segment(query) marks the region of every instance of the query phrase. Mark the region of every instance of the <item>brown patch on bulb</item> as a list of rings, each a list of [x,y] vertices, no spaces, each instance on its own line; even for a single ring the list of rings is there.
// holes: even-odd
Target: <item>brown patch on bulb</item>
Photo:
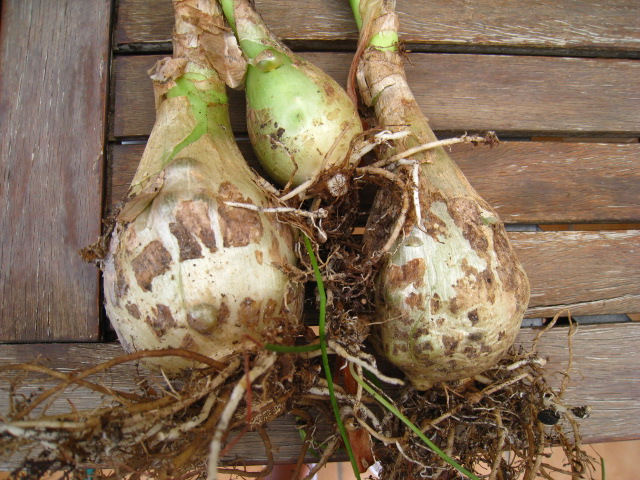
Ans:
[[[248,204],[255,204],[248,198],[244,198],[238,188],[229,182],[225,182],[220,185],[219,191],[220,199],[218,212],[219,214],[224,246],[229,247],[247,246],[251,243],[259,242],[263,235],[263,226],[259,213],[245,208],[227,206],[224,202],[232,202]]]
[[[485,231],[483,221],[478,203],[478,200],[466,197],[455,197],[447,201],[447,210],[456,225],[463,232],[463,236],[470,244],[473,249],[479,254],[488,252],[489,244]],[[486,204],[486,210],[491,208]]]
[[[152,307],[153,317],[147,316],[145,320],[151,327],[158,338],[163,337],[167,329],[174,328],[177,324],[172,314],[170,307],[163,304],[156,304],[156,307]]]
[[[413,347],[413,351],[414,351],[416,356],[420,356],[428,354],[428,352],[433,352],[434,348],[430,340],[423,340],[415,343]],[[422,364],[422,358],[421,361]]]
[[[127,303],[126,308],[129,314],[133,317],[137,319],[141,319],[141,313],[137,304]]]
[[[475,331],[470,334],[468,338],[470,340],[468,341],[479,342],[484,336],[484,335],[482,331]]]
[[[444,346],[444,352],[445,356],[450,356],[455,353],[460,342],[457,338],[450,336],[444,335],[442,338],[442,342]]]
[[[515,298],[515,309],[518,311],[525,311],[529,300],[530,289],[529,282],[524,271],[520,268],[514,268],[513,265],[518,265],[516,257],[504,230],[494,228],[494,247],[497,257],[501,259],[497,266],[497,273],[504,289],[513,293]]]
[[[182,223],[171,222],[169,226],[170,231],[177,240],[180,254],[179,257],[180,261],[201,258],[203,257],[200,245],[196,239]]]
[[[261,318],[260,314],[262,301],[256,301],[250,297],[246,297],[239,306],[238,313],[238,320],[242,326],[249,326],[254,329],[260,322]]]
[[[431,298],[430,301],[431,314],[435,314],[439,312],[442,306],[442,303],[440,297],[437,293],[434,293]]]
[[[425,306],[424,295],[413,292],[406,297],[405,302],[409,307],[416,309],[424,310]]]
[[[195,351],[198,349],[198,344],[195,340],[192,335],[188,334],[185,334],[181,342],[180,347],[182,349],[188,350]]]
[[[387,280],[388,284],[393,288],[404,288],[412,284],[416,287],[421,287],[424,283],[424,277],[426,270],[426,264],[424,259],[416,258],[401,266],[394,265],[390,265]]]
[[[197,237],[212,253],[217,250],[214,231],[211,226],[211,220],[208,213],[208,204],[203,201],[188,200],[180,203],[177,208],[176,213],[176,221],[169,225],[170,230],[178,242],[180,254],[180,261],[198,258],[202,258],[201,247],[197,240]]]
[[[408,350],[408,345],[405,343],[400,343],[394,342],[391,348],[392,348],[392,354],[393,356],[397,356],[401,353],[407,352]]]
[[[144,291],[152,291],[152,283],[153,279],[169,270],[172,259],[171,255],[160,240],[153,240],[146,245],[140,254],[135,257],[131,262],[135,277],[138,284]]]
[[[278,302],[272,299],[268,299],[265,309],[265,313],[264,314],[265,318],[269,318],[273,317],[276,313],[278,309]]]
[[[115,305],[118,306],[120,305],[120,299],[125,297],[127,293],[129,288],[129,284],[125,275],[120,261],[118,256],[115,256],[114,261],[114,268],[116,276],[115,281]]]

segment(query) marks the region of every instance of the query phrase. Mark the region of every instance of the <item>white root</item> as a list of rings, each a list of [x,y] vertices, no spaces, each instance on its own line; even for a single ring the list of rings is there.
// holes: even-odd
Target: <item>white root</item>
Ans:
[[[459,137],[455,137],[447,139],[430,142],[417,146],[396,154],[386,159],[381,160],[370,165],[372,167],[382,168],[421,152],[441,147],[450,146],[461,143],[485,143],[492,144],[496,142],[497,138],[494,132],[488,132],[485,136],[477,135],[472,135],[470,136],[465,134]]]
[[[206,383],[199,388],[194,390],[194,394],[184,399],[180,399],[174,404],[162,409],[158,410],[153,417],[145,414],[137,414],[131,418],[128,426],[122,432],[135,432],[135,430],[141,430],[146,424],[154,422],[154,419],[174,414],[201,399],[209,392],[215,392],[219,386],[223,384],[229,377],[237,371],[240,365],[240,361],[235,359],[213,379],[207,379]],[[185,424],[176,427],[167,433],[159,433],[157,437],[161,440],[178,438],[181,432],[187,431],[201,422],[202,421],[194,420]],[[154,436],[159,431],[153,427],[136,438],[136,444],[147,438]],[[207,408],[210,398],[207,398],[203,411]],[[196,425],[188,426],[193,422],[198,421]],[[214,397],[216,400],[216,395],[208,394]],[[202,412],[198,418],[203,416]]]
[[[287,213],[296,215],[314,220],[317,219],[323,219],[328,216],[328,212],[324,209],[321,208],[316,211],[310,211],[292,208],[290,207],[259,207],[255,205],[235,202],[224,202],[226,205],[264,213]]]
[[[325,448],[319,461],[310,470],[303,480],[309,480],[313,479],[318,471],[328,462],[330,457],[334,453],[338,446],[340,441],[340,436],[334,436],[328,443],[326,448]]]
[[[373,437],[387,445],[396,443],[398,440],[397,438],[393,438],[387,437],[380,433],[378,429],[371,427],[367,422],[357,416],[356,419],[361,427],[363,428]]]
[[[312,387],[306,391],[308,395],[326,398],[330,396],[330,392],[328,388],[318,387]],[[338,400],[345,402],[349,402],[352,401],[352,397],[349,395],[340,392],[334,391],[334,397]]]
[[[330,339],[327,343],[329,347],[342,357],[347,360],[370,371],[374,374],[381,380],[389,384],[402,386],[406,383],[403,380],[387,376],[380,372],[375,364],[369,363],[351,354],[345,349],[334,341]]]
[[[397,440],[395,443],[398,450],[401,455],[408,461],[417,465],[421,467],[426,471],[433,467],[430,467],[408,456],[403,450],[399,442]]]
[[[502,460],[502,455],[505,449],[505,442],[507,431],[503,424],[501,416],[498,409],[495,413],[496,425],[498,438],[497,447],[496,449],[497,453],[494,459],[493,463],[491,467],[491,473],[488,480],[496,480],[499,472],[499,467]]]
[[[363,141],[352,154],[350,158],[350,164],[356,165],[362,157],[373,150],[376,146],[389,141],[404,138],[411,133],[408,131],[392,132],[388,130],[384,130],[374,135],[373,139]]]
[[[162,376],[169,388],[169,392],[166,393],[179,401],[180,400],[180,396],[179,395],[176,391],[166,374],[164,370],[165,369],[160,369],[160,372]]]
[[[20,421],[15,421],[5,425],[0,425],[0,432],[7,432],[14,436],[27,436],[28,429],[40,429],[63,430],[80,430],[88,427],[87,423],[83,422],[62,421],[54,420],[22,420]]]
[[[232,418],[247,388],[251,388],[251,384],[259,377],[268,371],[274,365],[277,355],[273,352],[268,352],[257,359],[256,364],[248,373],[241,378],[235,386],[218,422],[213,438],[210,443],[207,472],[207,480],[216,480],[219,456],[221,448],[223,436],[228,429]]]
[[[525,365],[531,365],[529,364],[537,365],[541,367],[545,366],[547,362],[545,358],[532,358],[528,359],[524,359],[514,363],[504,368],[508,371],[512,371],[517,369]]]
[[[302,194],[316,182],[317,176],[313,177],[297,186],[297,187],[286,194],[278,198],[283,202]]]
[[[312,225],[319,233],[320,237],[326,240],[327,236],[321,226],[322,220],[328,216],[328,211],[322,208],[312,211],[305,210],[288,207],[259,207],[255,205],[235,202],[223,202],[228,206],[250,210],[263,213],[280,213],[291,214],[310,219]],[[320,221],[316,225],[316,220]]]
[[[273,196],[276,197],[280,194],[279,190],[268,181],[264,178],[257,174],[256,174],[254,180],[253,178],[254,183],[264,190],[264,191]]]

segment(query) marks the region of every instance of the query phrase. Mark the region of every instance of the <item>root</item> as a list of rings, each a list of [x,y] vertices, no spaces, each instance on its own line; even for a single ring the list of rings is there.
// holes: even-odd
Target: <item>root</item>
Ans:
[[[483,135],[472,135],[470,136],[465,134],[461,136],[447,139],[434,141],[414,147],[372,164],[371,167],[380,168],[384,168],[388,167],[393,170],[393,164],[402,160],[407,159],[411,156],[421,152],[441,147],[450,146],[462,143],[472,143],[473,145],[486,144],[490,146],[496,146],[499,142],[495,132],[488,132]]]
[[[336,342],[330,339],[327,343],[330,348],[337,354],[343,358],[353,363],[370,371],[380,380],[388,384],[401,386],[405,384],[403,380],[391,377],[388,376],[379,371],[375,364],[375,359],[371,358],[367,361],[348,353],[346,349],[341,346]]]
[[[358,168],[355,172],[360,176],[368,176],[381,177],[390,181],[398,187],[401,193],[401,208],[392,230],[386,242],[381,249],[373,254],[376,258],[380,258],[386,253],[391,250],[399,236],[405,224],[410,205],[408,190],[405,184],[400,177],[382,168],[370,166]]]
[[[3,369],[26,374],[46,375],[61,383],[24,401],[14,394],[12,411],[3,415],[0,438],[7,452],[26,444],[46,449],[51,463],[65,458],[64,466],[86,467],[88,460],[99,466],[107,457],[115,478],[148,476],[176,478],[195,476],[214,478],[220,472],[258,478],[267,474],[273,461],[271,442],[263,426],[286,411],[304,419],[304,442],[296,463],[298,473],[307,461],[307,450],[318,443],[314,410],[329,412],[329,390],[326,380],[308,374],[320,362],[316,356],[262,352],[252,361],[245,355],[245,369],[241,374],[241,356],[232,359],[222,368],[194,370],[189,377],[169,381],[158,377],[158,386],[144,388],[160,396],[147,397],[136,392],[123,395],[94,382],[82,372],[61,375],[41,366],[8,366]],[[383,380],[397,383],[385,392],[374,388],[423,431],[441,449],[470,470],[481,464],[490,467],[489,479],[553,477],[560,472],[545,463],[545,449],[553,444],[561,445],[567,457],[567,466],[563,471],[571,478],[593,478],[593,459],[585,453],[581,443],[578,420],[588,413],[588,407],[572,407],[564,402],[562,385],[554,391],[545,382],[543,374],[544,361],[534,352],[515,348],[495,367],[472,379],[456,383],[437,385],[425,392],[419,392],[395,379],[363,352],[352,353],[343,346],[344,336],[338,341],[329,337],[330,353],[357,367],[359,377],[365,368]],[[450,478],[454,471],[393,416],[382,412],[371,395],[361,389],[347,389],[335,384],[334,388],[344,423],[367,432],[377,446],[374,451],[382,466],[381,479],[391,480],[430,475],[434,478]],[[218,461],[234,442],[223,445],[230,428],[257,429],[263,441],[268,465],[260,472],[248,473],[240,468],[218,468]],[[64,391],[60,384],[81,386],[121,401],[113,406],[104,405],[90,412],[73,410],[68,414],[36,417],[38,411],[48,408],[48,401]],[[331,436],[309,478],[330,459],[340,444],[338,436]],[[558,424],[548,428],[536,418],[542,410],[553,410],[558,416]],[[292,390],[280,384],[282,376],[300,375]],[[282,369],[293,361],[294,374]],[[209,463],[204,467],[198,459],[207,458]],[[325,260],[323,269],[329,268],[331,261]],[[103,368],[91,367],[93,373]]]
[[[266,431],[263,427],[259,427],[258,431],[264,445],[265,453],[267,457],[267,464],[263,469],[258,472],[250,472],[233,468],[217,468],[218,473],[230,475],[238,475],[242,477],[255,478],[263,478],[270,474],[273,469],[274,462],[273,455],[273,447]],[[296,476],[292,476],[292,478],[297,478]]]
[[[261,207],[251,204],[232,202],[225,202],[226,205],[238,208],[242,208],[263,213],[267,213],[284,214],[308,219],[315,230],[317,230],[319,236],[326,239],[327,235],[322,228],[321,224],[323,219],[327,218],[328,214],[327,210],[320,208],[314,211],[305,210],[288,207]],[[316,220],[320,220],[318,224],[316,224]]]
[[[334,454],[338,447],[340,443],[340,439],[336,436],[330,440],[328,445],[323,452],[322,456],[318,462],[308,473],[304,478],[304,480],[309,480],[313,479],[317,472],[328,463],[330,457]]]
[[[276,354],[270,352],[260,357],[251,371],[236,384],[228,401],[223,411],[211,441],[209,449],[207,475],[207,480],[217,480],[218,462],[223,436],[227,431],[232,418],[243,396],[245,391],[255,380],[266,372],[275,362],[276,358]]]

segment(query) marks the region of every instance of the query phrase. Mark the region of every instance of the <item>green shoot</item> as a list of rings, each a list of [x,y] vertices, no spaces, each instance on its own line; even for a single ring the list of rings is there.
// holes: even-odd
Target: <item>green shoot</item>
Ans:
[[[352,364],[349,364],[350,371],[354,379],[370,394],[390,412],[409,427],[423,442],[444,460],[468,478],[472,480],[479,480],[479,478],[467,470],[450,457],[425,436],[420,429],[405,416],[392,404],[379,394],[358,375],[353,368]]]
[[[362,29],[362,19],[359,8],[359,0],[349,0],[350,5],[352,9],[354,19],[355,19],[357,27],[359,31]]]
[[[217,117],[221,114],[219,110],[214,107],[228,104],[228,99],[224,91],[210,90],[202,90],[197,87],[196,83],[206,80],[206,76],[202,74],[193,72],[188,72],[175,80],[176,85],[167,92],[167,98],[186,97],[189,103],[193,116],[197,123],[192,132],[174,148],[168,158],[164,160],[163,166],[167,164],[176,157],[182,149],[197,141],[201,136],[208,132],[215,132],[218,127],[219,122]]]
[[[223,10],[223,13],[227,21],[233,30],[234,34],[237,34],[236,25],[235,23],[234,4],[233,0],[219,0],[221,6]]]
[[[297,346],[289,346],[273,344],[265,344],[264,347],[266,350],[273,351],[279,353],[301,353],[313,351],[321,349],[321,344],[313,344]]]
[[[309,238],[305,235],[303,235],[304,242],[311,261],[318,289],[320,299],[319,312],[319,333],[323,367],[328,385],[330,398],[336,421],[339,430],[349,457],[356,478],[360,480],[360,475],[355,456],[351,447],[345,427],[341,419],[338,404],[335,395],[334,389],[327,351],[327,346],[325,334],[326,310],[326,294],[320,270]]]

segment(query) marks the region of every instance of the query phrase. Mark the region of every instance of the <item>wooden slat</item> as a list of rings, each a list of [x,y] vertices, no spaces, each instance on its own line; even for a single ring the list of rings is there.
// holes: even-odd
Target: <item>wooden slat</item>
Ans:
[[[607,325],[586,325],[579,328],[572,338],[574,368],[572,372],[570,386],[566,397],[569,404],[578,405],[592,405],[593,412],[590,418],[581,422],[582,429],[587,443],[621,440],[640,439],[640,424],[630,420],[640,413],[640,377],[629,366],[640,360],[640,350],[637,346],[640,335],[640,325],[630,323]],[[548,372],[561,372],[567,367],[568,353],[567,328],[556,328],[547,335],[543,336],[539,348],[540,354],[548,359]],[[527,345],[535,338],[536,330],[523,328],[518,339],[520,343]],[[559,385],[562,380],[561,375],[547,375],[547,379],[554,385]]]
[[[493,130],[506,135],[618,135],[630,137],[640,137],[640,94],[640,62],[628,60],[493,55],[441,54],[408,54],[407,77],[417,100],[436,131],[474,131]],[[151,85],[146,72],[161,56],[120,56],[116,60],[114,138],[144,136],[150,133],[155,118]],[[352,57],[351,53],[320,53],[303,54],[344,86]],[[233,125],[236,130],[245,131],[242,94],[235,92],[231,99],[231,110],[235,113]]]
[[[637,21],[640,10],[638,3],[630,0],[614,0],[595,4],[588,0],[565,0],[538,2],[526,8],[519,3],[508,0],[480,0],[472,2],[461,0],[445,0],[425,1],[399,0],[397,4],[403,41],[415,44],[494,48],[505,50],[520,48],[571,51],[584,54],[616,54],[637,55],[640,50],[640,26]],[[340,0],[281,0],[277,2],[257,0],[256,7],[277,36],[291,42],[333,41],[356,40],[357,32],[347,2]],[[140,45],[170,40],[172,25],[172,12],[168,2],[161,0],[121,0],[115,39],[119,46]]]
[[[2,3],[0,69],[0,247],[0,341],[27,341],[92,340],[98,339],[98,273],[94,266],[83,264],[77,253],[78,249],[95,240],[100,231],[102,176],[109,54],[111,0],[41,2],[11,0]]]
[[[581,422],[581,430],[586,443],[640,438],[640,430],[637,423],[630,420],[640,415],[640,378],[630,366],[640,363],[640,349],[636,348],[640,338],[640,323],[599,326],[590,325],[581,327],[573,337],[574,367],[571,384],[565,400],[571,405],[592,405],[593,412],[590,418]],[[68,372],[110,359],[123,352],[117,344],[84,345],[80,344],[50,344],[43,346],[3,346],[0,350],[0,364],[31,362],[39,356],[50,366]],[[547,378],[553,386],[558,386],[562,378],[555,373],[566,369],[568,358],[567,328],[558,327],[547,333],[543,338],[539,346],[540,355],[549,359]],[[293,418],[282,418],[271,425],[268,430],[277,461],[283,463],[296,462],[301,443]],[[90,409],[100,404],[99,396],[82,388],[68,390],[64,397],[49,407],[49,413],[68,411],[70,404],[79,409]],[[265,462],[266,458],[257,435],[251,434],[242,438],[230,454],[259,464]],[[118,389],[130,389],[130,381],[137,373],[135,365],[125,365],[101,376],[101,384]],[[518,342],[528,346],[537,332],[531,329],[522,329]],[[32,383],[23,387],[19,392],[27,394],[42,386],[53,386],[53,382],[47,381],[43,383]],[[0,412],[6,412],[8,407],[7,389],[2,389],[0,396]],[[11,462],[0,466],[0,470],[15,465],[16,458]],[[309,456],[308,461],[313,462],[313,457]]]
[[[568,308],[575,315],[586,315],[640,312],[640,231],[620,232],[513,232],[510,237],[533,287],[527,317],[554,316],[560,309]]]
[[[541,224],[545,223],[640,222],[640,196],[637,191],[640,180],[640,144],[611,144],[540,142],[514,142],[503,142],[495,148],[465,146],[454,146],[452,155],[472,184],[485,199],[496,208],[505,223]],[[112,206],[125,196],[145,145],[117,145],[112,146],[107,204]],[[257,162],[247,139],[240,139],[238,143],[248,162],[256,168]]]

